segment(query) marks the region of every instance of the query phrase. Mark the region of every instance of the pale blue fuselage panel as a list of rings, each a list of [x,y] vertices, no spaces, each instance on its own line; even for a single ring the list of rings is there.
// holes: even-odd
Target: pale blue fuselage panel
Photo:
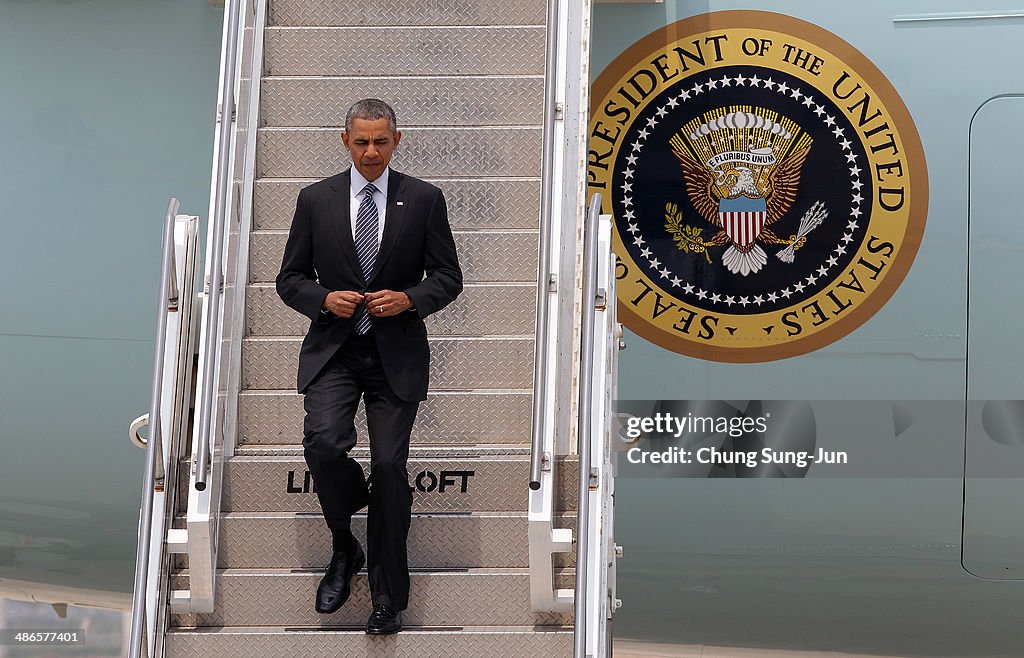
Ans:
[[[783,13],[825,28],[863,52],[891,82],[908,108],[923,142],[929,176],[929,210],[923,240],[911,270],[888,302],[863,325],[828,346],[801,356],[763,363],[724,363],[681,356],[627,331],[628,349],[620,356],[619,397],[634,400],[810,400],[820,445],[838,432],[848,444],[863,434],[860,475],[829,477],[827,469],[799,480],[624,476],[616,484],[616,537],[627,555],[618,562],[619,595],[626,603],[616,615],[616,637],[687,646],[732,646],[790,651],[835,651],[873,655],[1009,656],[1024,653],[1009,612],[1024,603],[1024,582],[992,582],[1021,579],[1021,499],[1024,450],[1020,445],[1019,402],[985,407],[985,401],[1024,399],[1016,341],[1024,322],[1015,291],[1022,274],[1021,241],[1024,237],[1016,202],[1022,147],[1016,125],[1024,114],[1021,98],[991,99],[1023,92],[1024,17],[931,20],[943,12],[971,13],[961,2],[667,2],[663,4],[600,4],[595,8],[592,71],[595,77],[625,49],[655,29],[702,12],[745,9]],[[1001,14],[1024,14],[1024,5],[1011,3]]]

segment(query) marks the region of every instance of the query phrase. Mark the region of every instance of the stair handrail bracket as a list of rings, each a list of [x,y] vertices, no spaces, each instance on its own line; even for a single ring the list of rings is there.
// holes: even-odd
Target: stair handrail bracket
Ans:
[[[547,17],[540,240],[534,382],[534,407],[528,512],[531,606],[534,611],[571,612],[573,604],[573,590],[555,588],[553,554],[573,551],[573,529],[556,527],[556,497],[560,459],[575,451],[577,427],[574,417],[578,400],[578,379],[557,374],[577,371],[579,364],[580,301],[583,215],[586,207],[586,162],[589,101],[589,57],[591,0],[549,0]]]
[[[226,0],[212,176],[206,260],[195,413],[185,532],[176,539],[177,550],[189,553],[188,589],[172,591],[169,602],[173,613],[213,613],[214,606],[224,461],[233,454],[237,438],[237,402],[240,380],[245,285],[248,274],[248,243],[251,220],[257,117],[262,66],[263,28],[266,18],[266,0]]]

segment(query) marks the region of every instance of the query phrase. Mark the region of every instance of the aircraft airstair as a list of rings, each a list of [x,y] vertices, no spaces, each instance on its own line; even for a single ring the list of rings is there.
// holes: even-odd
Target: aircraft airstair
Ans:
[[[584,197],[590,2],[463,0],[331,0],[228,0],[205,276],[193,298],[190,271],[196,220],[168,209],[158,346],[135,599],[132,658],[195,656],[610,656],[609,615],[615,606],[610,401],[619,336],[615,313],[609,222]],[[351,600],[334,615],[318,615],[311,604],[332,547],[301,450],[302,398],[294,390],[298,350],[309,321],[282,304],[273,289],[298,189],[349,166],[340,136],[345,109],[355,100],[372,95],[394,104],[404,138],[391,166],[443,188],[465,278],[465,292],[452,305],[427,320],[432,354],[430,396],[420,407],[408,466],[415,501],[409,543],[412,594],[401,634],[374,638],[362,632],[370,609],[365,571],[355,576]],[[357,459],[368,465],[365,422],[360,411]],[[365,546],[365,514],[359,514],[352,527]],[[170,308],[168,289],[184,298]]]

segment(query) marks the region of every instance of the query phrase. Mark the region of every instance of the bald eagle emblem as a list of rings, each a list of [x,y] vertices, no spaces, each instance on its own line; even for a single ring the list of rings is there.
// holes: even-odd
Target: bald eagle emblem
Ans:
[[[680,241],[681,218],[674,204],[670,204],[668,229],[681,249],[707,253],[708,248],[727,246],[721,257],[722,264],[732,273],[747,276],[761,271],[769,261],[762,245],[787,245],[776,255],[784,262],[793,262],[795,250],[806,243],[807,235],[828,217],[823,204],[815,203],[805,216],[796,234],[784,240],[773,231],[773,226],[789,212],[797,197],[801,174],[814,141],[792,121],[766,109],[738,107],[714,110],[688,123],[671,140],[672,150],[680,165],[686,191],[694,210],[718,230],[708,241],[696,236],[693,227],[685,227]]]

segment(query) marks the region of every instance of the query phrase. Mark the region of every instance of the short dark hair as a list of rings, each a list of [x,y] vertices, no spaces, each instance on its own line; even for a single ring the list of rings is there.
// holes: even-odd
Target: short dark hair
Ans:
[[[346,114],[345,121],[345,130],[349,132],[353,119],[357,118],[372,121],[384,118],[388,119],[390,128],[393,132],[397,130],[397,121],[395,113],[392,107],[382,100],[374,98],[365,98],[354,103],[349,109]]]

